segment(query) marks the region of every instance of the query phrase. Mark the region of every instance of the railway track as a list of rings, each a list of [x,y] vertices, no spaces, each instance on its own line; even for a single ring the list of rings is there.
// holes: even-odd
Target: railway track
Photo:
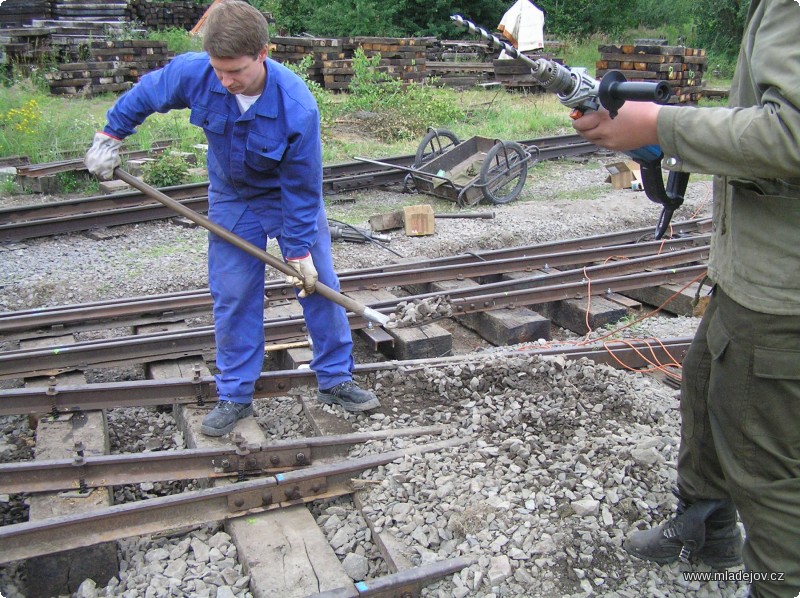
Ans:
[[[436,297],[445,297],[457,317],[514,306],[527,306],[592,296],[602,296],[661,284],[688,283],[702,276],[709,250],[708,219],[679,223],[686,236],[665,241],[633,242],[647,233],[642,230],[557,243],[395,265],[341,273],[341,288],[344,293],[367,292],[390,288],[413,288],[412,293],[375,300],[368,306],[384,314],[397,313],[401,303],[417,302]],[[174,331],[170,330],[44,347],[22,348],[0,352],[0,378],[39,376],[81,368],[118,366],[147,360],[172,359],[214,350],[213,325]],[[206,289],[157,297],[147,297],[0,314],[0,338],[12,339],[49,337],[83,331],[164,323],[209,314],[210,298]],[[286,305],[295,313],[271,318],[269,309],[263,326],[270,343],[305,339],[304,321],[296,306],[292,290],[285,282],[273,281],[266,286],[267,306]],[[445,281],[487,280],[480,285],[432,290],[424,285]],[[371,331],[370,322],[349,313],[351,329]],[[375,349],[392,338],[376,333],[372,335]],[[516,277],[500,279],[515,272]]]
[[[0,210],[0,242],[9,242],[154,220],[173,217],[175,213],[140,192],[136,191],[27,206]],[[349,162],[323,167],[323,193],[330,194],[356,189],[403,184],[405,172],[387,167],[367,164],[363,162]],[[591,153],[597,150],[596,145],[585,142],[578,134],[525,140],[519,143],[526,145],[535,145],[540,148],[540,160],[546,160]],[[160,191],[195,211],[206,212],[208,207],[207,192],[208,182],[164,188]],[[408,167],[414,163],[415,155],[403,155],[384,159],[387,164]]]
[[[336,418],[304,398],[297,398],[318,436],[268,442],[261,431],[236,427],[242,436],[218,445],[200,436],[196,425],[217,397],[212,377],[203,360],[213,349],[213,329],[202,326],[181,329],[184,319],[208,316],[211,304],[206,288],[193,291],[0,314],[0,339],[21,348],[0,352],[0,378],[25,380],[16,388],[0,390],[0,416],[31,415],[43,422],[66,420],[75,434],[76,422],[90,414],[121,408],[172,405],[189,448],[148,454],[110,455],[92,454],[81,445],[66,448],[59,458],[0,464],[0,493],[42,495],[42,500],[74,500],[77,495],[96,495],[108,487],[174,480],[207,480],[208,487],[131,503],[118,504],[0,527],[0,562],[42,559],[56,553],[78,551],[127,537],[195,526],[212,520],[223,521],[239,547],[239,560],[249,563],[253,595],[317,596],[300,584],[290,592],[260,585],[274,583],[275,570],[260,572],[256,562],[266,557],[244,541],[257,521],[259,537],[268,538],[291,517],[305,517],[295,531],[302,535],[317,534],[303,504],[357,494],[354,478],[403,459],[422,469],[438,452],[457,451],[470,439],[447,425],[390,431],[334,433]],[[457,326],[520,308],[574,302],[613,297],[630,290],[670,284],[686,285],[703,276],[708,252],[710,221],[706,219],[675,223],[673,239],[654,243],[650,228],[557,242],[341,272],[342,292],[375,294],[370,306],[384,313],[396,312],[401,305],[445,296]],[[358,365],[354,373],[366,379],[452,365],[481,368],[502,354],[525,358],[588,358],[594,362],[639,369],[651,363],[679,363],[688,347],[690,338],[661,339],[659,344],[643,341],[582,343],[523,348],[466,356],[400,359]],[[388,566],[387,575],[359,585],[332,573],[317,589],[320,596],[415,596],[423,586],[475,564],[472,559],[460,557],[414,567],[403,563],[395,543],[365,511],[364,517]],[[193,374],[97,384],[77,383],[64,376],[90,368],[143,364],[152,372],[167,360],[184,364]],[[285,397],[315,384],[309,369],[284,369],[262,373],[254,398]],[[305,338],[302,316],[290,314],[263,322],[269,343]],[[374,330],[353,316],[350,325],[375,349],[406,341],[399,331]],[[294,292],[281,281],[269,281],[265,290],[266,311],[295,309]],[[62,342],[74,333],[136,327],[145,333],[83,342]],[[349,448],[372,442],[378,447],[368,456],[346,457]],[[318,555],[309,556],[310,577],[319,576]],[[412,438],[395,450],[382,450],[404,437]],[[394,298],[384,295],[388,289],[405,289]],[[146,332],[159,324],[177,329]]]

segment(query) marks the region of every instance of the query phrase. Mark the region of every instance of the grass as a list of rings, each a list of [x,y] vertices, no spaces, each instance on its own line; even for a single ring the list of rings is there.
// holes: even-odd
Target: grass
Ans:
[[[602,186],[598,186],[586,187],[578,189],[559,192],[556,196],[556,200],[578,200],[582,201],[599,199],[609,193],[609,188],[607,184]]]

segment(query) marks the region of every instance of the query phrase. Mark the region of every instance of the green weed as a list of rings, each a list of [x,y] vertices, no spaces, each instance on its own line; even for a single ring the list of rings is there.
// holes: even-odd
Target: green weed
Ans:
[[[187,183],[189,179],[188,175],[189,167],[183,155],[167,150],[151,162],[147,162],[142,166],[143,174],[143,179],[149,184],[158,187],[167,187]]]
[[[193,36],[187,31],[181,28],[172,27],[159,30],[149,31],[146,36],[149,40],[166,42],[169,50],[177,54],[193,51],[202,51],[202,38],[199,36]]]

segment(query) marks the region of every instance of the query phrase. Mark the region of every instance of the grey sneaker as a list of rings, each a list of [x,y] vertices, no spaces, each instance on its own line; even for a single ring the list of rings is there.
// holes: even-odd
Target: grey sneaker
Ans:
[[[326,404],[337,404],[341,406],[346,410],[352,412],[362,412],[380,407],[380,403],[376,396],[370,391],[361,389],[356,383],[351,380],[339,384],[330,389],[325,390],[319,389],[317,395],[319,401]]]
[[[234,427],[238,420],[253,414],[252,404],[248,403],[236,403],[229,401],[220,400],[211,412],[209,412],[202,421],[201,432],[206,435],[215,437],[222,436],[230,432]]]

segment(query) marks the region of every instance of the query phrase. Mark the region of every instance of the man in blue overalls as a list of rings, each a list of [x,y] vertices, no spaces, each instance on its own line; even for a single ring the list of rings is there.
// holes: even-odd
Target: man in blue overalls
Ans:
[[[339,291],[339,282],[333,267],[330,238],[322,196],[322,166],[319,112],[315,101],[304,82],[285,67],[267,58],[269,39],[267,21],[259,11],[242,1],[230,0],[217,5],[205,20],[204,52],[178,55],[164,68],[143,76],[138,84],[122,96],[107,113],[108,125],[96,134],[85,160],[89,172],[108,179],[119,162],[119,146],[151,113],[186,108],[191,109],[190,123],[203,128],[208,141],[209,219],[260,248],[265,248],[269,237],[276,238],[285,261],[297,271],[297,277],[289,279],[297,288],[314,353],[310,366],[317,376],[319,401],[328,404],[338,404],[348,411],[366,411],[381,406],[374,393],[361,389],[352,381],[352,338],[345,309],[313,292],[317,281]],[[215,235],[209,234],[209,284],[214,306],[218,404],[203,420],[202,432],[217,437],[230,432],[239,419],[252,414],[253,387],[261,372],[264,355],[264,263]]]

